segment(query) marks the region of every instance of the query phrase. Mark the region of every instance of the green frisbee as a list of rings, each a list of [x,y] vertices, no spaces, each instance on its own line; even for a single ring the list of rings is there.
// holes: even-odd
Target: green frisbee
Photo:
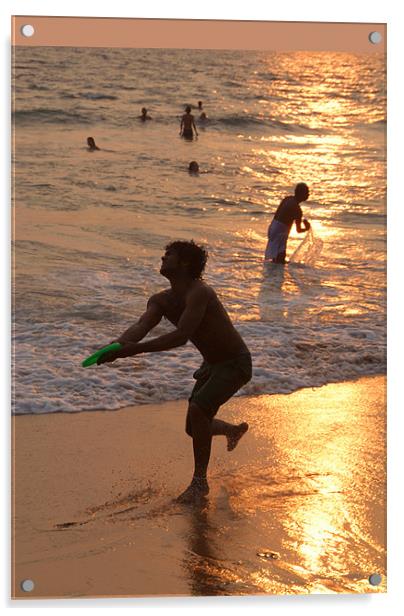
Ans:
[[[110,351],[115,351],[121,348],[122,344],[116,342],[102,348],[87,358],[82,362],[82,367],[87,367],[92,365],[95,364],[102,355]]]

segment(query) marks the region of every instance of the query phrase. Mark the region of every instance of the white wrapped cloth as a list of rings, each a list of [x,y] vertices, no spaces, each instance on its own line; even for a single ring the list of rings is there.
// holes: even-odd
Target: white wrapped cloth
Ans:
[[[268,229],[268,241],[265,252],[265,260],[269,260],[276,259],[280,253],[285,253],[290,229],[287,225],[277,220],[273,219]]]

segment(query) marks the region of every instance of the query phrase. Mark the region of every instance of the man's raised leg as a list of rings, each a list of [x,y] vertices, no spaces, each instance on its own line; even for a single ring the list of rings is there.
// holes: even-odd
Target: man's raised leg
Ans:
[[[242,436],[246,433],[249,427],[248,423],[244,422],[240,424],[236,425],[217,419],[213,419],[211,424],[212,436],[217,435],[225,435],[227,439],[227,450],[232,451],[237,445]]]

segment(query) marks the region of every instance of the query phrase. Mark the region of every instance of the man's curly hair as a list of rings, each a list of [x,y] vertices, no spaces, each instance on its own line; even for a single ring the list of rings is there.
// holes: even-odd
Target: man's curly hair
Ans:
[[[177,254],[180,261],[185,263],[188,265],[189,273],[193,279],[201,279],[208,257],[207,251],[202,247],[195,244],[193,240],[189,241],[184,241],[178,240],[170,243],[164,248],[167,250],[174,250]]]

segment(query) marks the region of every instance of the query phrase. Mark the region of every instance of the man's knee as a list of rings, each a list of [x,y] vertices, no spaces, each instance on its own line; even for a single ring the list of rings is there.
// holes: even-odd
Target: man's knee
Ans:
[[[192,430],[191,421],[189,413],[189,408],[188,410],[186,420],[185,429],[186,433],[191,437],[192,437]]]
[[[191,438],[192,436],[192,419],[194,412],[193,410],[196,405],[194,403],[190,402],[188,408],[186,419],[185,431]]]
[[[207,416],[203,410],[194,402],[190,402],[187,413],[185,430],[188,435],[192,437],[193,435],[193,426],[197,426],[201,424],[206,422],[211,423],[211,420]]]

